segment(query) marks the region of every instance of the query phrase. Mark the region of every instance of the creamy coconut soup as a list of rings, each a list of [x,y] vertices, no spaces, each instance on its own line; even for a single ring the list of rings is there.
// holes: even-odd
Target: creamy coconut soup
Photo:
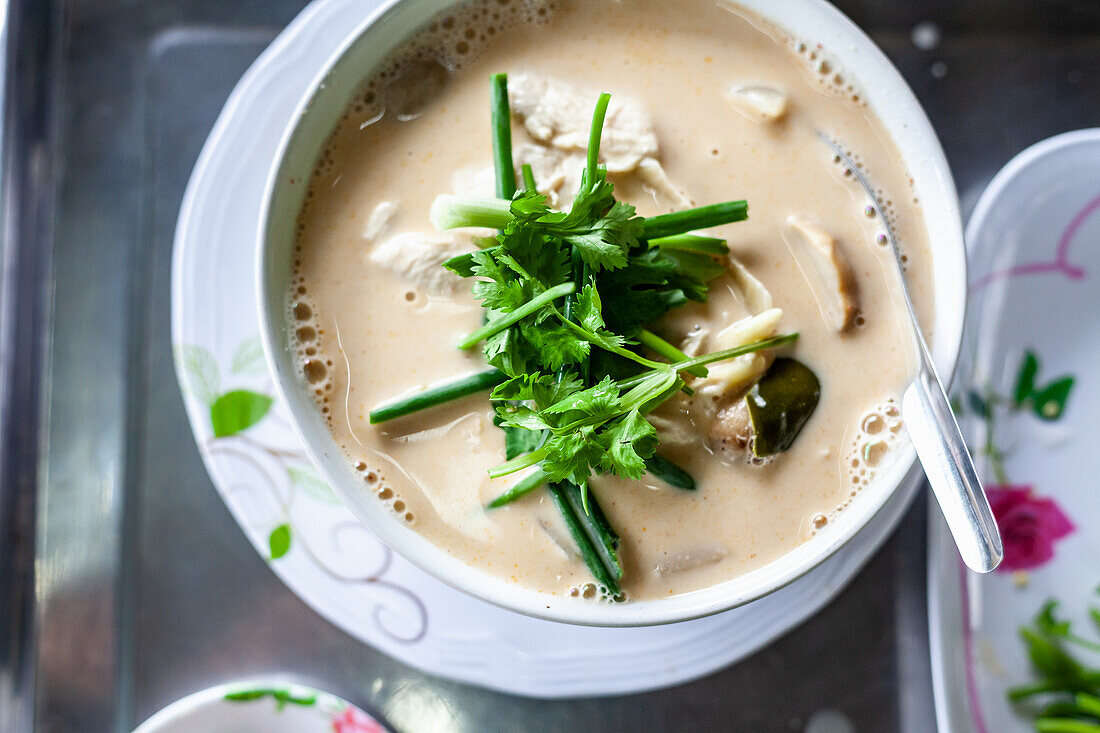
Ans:
[[[697,0],[560,0],[548,3],[495,0],[460,7],[440,17],[368,77],[317,164],[299,221],[294,279],[287,297],[302,378],[368,491],[393,509],[393,517],[472,566],[549,594],[607,598],[597,555],[612,553],[619,599],[654,599],[710,586],[765,565],[821,531],[896,453],[903,434],[897,403],[915,365],[903,304],[875,210],[881,207],[902,244],[911,294],[926,329],[932,315],[931,257],[920,210],[905,165],[887,132],[862,101],[855,70],[837,68],[825,50],[788,36],[732,3]],[[612,266],[569,260],[564,294],[522,324],[530,341],[569,331],[582,306],[572,282],[599,284],[604,333],[625,322],[623,349],[660,364],[793,334],[798,339],[685,372],[658,400],[604,422],[587,484],[588,502],[568,479],[552,488],[540,482],[519,498],[492,509],[490,504],[540,467],[489,477],[506,459],[505,431],[493,422],[496,410],[563,422],[529,399],[493,404],[489,388],[373,425],[369,414],[464,376],[487,373],[483,341],[462,350],[456,345],[508,309],[486,311],[473,292],[485,271],[464,279],[441,263],[483,248],[501,254],[492,228],[439,230],[441,193],[492,201],[498,193],[493,151],[491,75],[506,72],[514,168],[522,190],[525,171],[552,210],[568,212],[581,184],[598,94],[612,94],[601,129],[599,159],[616,197],[646,218],[714,203],[747,200],[748,216],[659,246],[641,225],[622,247],[634,262],[665,255],[698,265],[703,292],[660,291],[677,303],[652,323],[631,323],[633,296],[608,284]],[[545,385],[574,380],[577,390],[654,370],[589,342],[589,355],[555,370],[543,365]],[[819,129],[841,141],[879,189],[873,201],[815,133]],[[637,480],[606,469],[626,446],[647,460]],[[538,434],[514,452],[521,457],[542,449]],[[565,257],[581,246],[549,237]],[[558,461],[579,460],[584,445]]]

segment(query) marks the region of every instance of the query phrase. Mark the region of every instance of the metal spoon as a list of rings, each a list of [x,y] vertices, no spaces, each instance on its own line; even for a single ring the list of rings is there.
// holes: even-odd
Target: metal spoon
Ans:
[[[817,135],[829,146],[867,192],[893,253],[901,289],[910,319],[919,357],[918,369],[914,382],[904,391],[901,408],[906,427],[963,560],[970,569],[987,574],[997,567],[1003,556],[1002,542],[992,512],[923,336],[910,298],[894,233],[877,203],[873,189],[860,169],[836,142],[818,130]]]

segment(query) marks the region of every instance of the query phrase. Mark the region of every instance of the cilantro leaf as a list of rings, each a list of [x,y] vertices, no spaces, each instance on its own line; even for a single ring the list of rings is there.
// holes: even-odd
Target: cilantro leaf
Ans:
[[[600,442],[605,452],[600,461],[599,469],[626,478],[639,479],[646,471],[645,460],[655,454],[658,441],[656,430],[641,414],[638,409],[633,409],[624,417],[611,425],[600,434]]]
[[[574,333],[563,326],[555,326],[547,324],[539,324],[522,327],[522,333],[532,348],[538,352],[541,364],[555,371],[563,366],[583,361],[589,355],[591,347],[588,341],[578,338]]]
[[[524,454],[534,450],[540,445],[543,433],[526,428],[515,427],[500,425],[505,435],[505,452],[506,460],[510,460]]]
[[[548,451],[541,464],[542,469],[546,472],[549,481],[554,482],[568,480],[578,485],[584,484],[592,473],[592,469],[600,462],[602,454],[602,446],[592,437],[595,431],[593,427],[582,427],[577,430],[554,434],[547,442],[546,447]]]
[[[602,312],[602,302],[599,293],[594,284],[589,283],[582,289],[575,302],[573,313],[577,322],[592,332],[598,332],[605,328]]]
[[[518,281],[513,281],[501,283],[490,280],[482,280],[474,283],[472,290],[474,297],[481,300],[483,307],[491,310],[507,312],[515,309],[532,298],[533,293],[529,284]]]
[[[619,387],[610,377],[606,377],[596,385],[590,388],[573,393],[544,409],[545,413],[562,415],[564,423],[570,423],[580,420],[595,418],[605,420],[617,414],[620,406]]]

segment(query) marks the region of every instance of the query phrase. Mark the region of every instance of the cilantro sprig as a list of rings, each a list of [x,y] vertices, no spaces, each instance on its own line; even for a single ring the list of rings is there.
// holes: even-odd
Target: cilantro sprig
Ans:
[[[705,376],[707,364],[791,343],[798,334],[775,337],[692,358],[647,329],[669,312],[690,302],[705,302],[710,282],[726,271],[715,258],[729,252],[724,240],[691,232],[746,219],[746,201],[731,201],[645,218],[628,203],[616,200],[605,166],[598,165],[600,142],[610,94],[599,95],[593,115],[586,158],[577,192],[568,211],[555,211],[538,191],[529,165],[522,168],[523,189],[516,191],[505,75],[493,76],[492,131],[498,195],[494,199],[440,194],[433,203],[429,217],[439,230],[470,227],[496,230],[496,235],[480,239],[480,249],[445,261],[444,268],[473,281],[471,291],[485,309],[485,325],[459,340],[457,347],[469,350],[480,343],[490,369],[439,385],[375,409],[370,416],[372,424],[491,387],[497,424],[506,432],[506,461],[488,472],[495,478],[531,469],[516,485],[489,505],[498,508],[546,484],[595,579],[615,598],[623,571],[618,556],[618,538],[588,486],[592,476],[608,474],[636,480],[648,472],[681,489],[694,489],[694,480],[682,469],[657,454],[660,436],[645,416],[680,390],[691,392],[684,376]]]
[[[1033,716],[1036,730],[1052,733],[1100,733],[1100,669],[1083,661],[1087,654],[1095,662],[1100,651],[1100,641],[1087,638],[1076,630],[1072,622],[1058,615],[1058,602],[1051,600],[1046,602],[1030,624],[1019,630],[1038,681],[1012,688],[1008,692],[1008,697],[1020,710]],[[1096,629],[1100,631],[1100,608],[1090,606],[1088,614]],[[1095,591],[1100,595],[1100,586]]]

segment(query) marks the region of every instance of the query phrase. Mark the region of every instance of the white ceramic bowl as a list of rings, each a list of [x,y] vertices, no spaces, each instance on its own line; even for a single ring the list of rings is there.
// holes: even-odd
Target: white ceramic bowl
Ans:
[[[349,508],[379,538],[416,565],[454,587],[511,610],[556,621],[589,625],[632,626],[675,622],[719,612],[757,599],[799,578],[851,539],[884,504],[915,466],[915,454],[909,445],[826,529],[768,565],[715,586],[662,600],[605,604],[536,592],[492,576],[455,558],[392,517],[392,512],[364,490],[348,459],[333,440],[318,409],[299,378],[290,346],[285,299],[290,275],[296,218],[317,156],[366,73],[384,60],[395,46],[456,0],[391,0],[376,11],[349,35],[305,98],[283,140],[268,182],[258,241],[258,294],[264,350],[276,383],[313,460]],[[965,308],[966,266],[957,196],[944,154],[925,114],[900,74],[866,35],[837,9],[822,0],[739,0],[741,4],[808,43],[819,43],[862,89],[864,97],[892,135],[907,164],[923,207],[933,252],[933,276],[936,294],[934,358],[942,374],[952,374],[958,352]]]

